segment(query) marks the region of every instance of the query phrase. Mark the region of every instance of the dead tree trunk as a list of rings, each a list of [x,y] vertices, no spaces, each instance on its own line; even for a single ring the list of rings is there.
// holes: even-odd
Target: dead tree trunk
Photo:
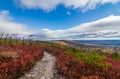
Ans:
[[[29,45],[32,45],[32,39],[33,35],[29,35]]]
[[[10,36],[9,39],[9,45],[12,46],[13,46],[12,43],[12,36]]]
[[[18,43],[18,39],[17,36],[15,40],[16,44]]]
[[[23,36],[22,42],[24,43],[22,43],[24,47],[25,43],[25,36]]]
[[[6,34],[4,41],[5,43],[7,41],[9,34]]]
[[[2,43],[2,39],[4,34],[2,31],[0,38],[0,45]]]

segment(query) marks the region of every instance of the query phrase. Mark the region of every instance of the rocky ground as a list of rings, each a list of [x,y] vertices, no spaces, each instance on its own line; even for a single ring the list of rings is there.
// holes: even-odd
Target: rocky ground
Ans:
[[[55,66],[56,58],[50,54],[46,52],[44,52],[44,58],[43,56],[42,60],[38,61],[34,67],[34,68],[30,70],[32,71],[30,71],[23,76],[18,79],[55,79],[54,75],[55,73]]]

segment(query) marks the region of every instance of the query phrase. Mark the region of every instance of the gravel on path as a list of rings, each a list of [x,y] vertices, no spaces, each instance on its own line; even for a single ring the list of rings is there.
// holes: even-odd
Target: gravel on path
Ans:
[[[32,69],[27,73],[23,76],[18,79],[54,79],[54,74],[55,70],[54,67],[55,69],[56,58],[52,55],[46,52],[44,52],[44,56],[41,60],[37,62],[33,69]]]

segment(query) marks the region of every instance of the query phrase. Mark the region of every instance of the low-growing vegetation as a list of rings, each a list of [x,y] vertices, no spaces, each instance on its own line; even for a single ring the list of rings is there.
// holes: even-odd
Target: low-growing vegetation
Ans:
[[[27,46],[19,45],[15,45],[12,47],[9,45],[0,45],[0,48],[1,46],[4,50],[0,52],[0,79],[15,79],[19,77],[25,73],[27,71],[31,69],[34,65],[36,61],[40,60],[43,56],[44,51],[43,50],[40,46],[29,46],[25,45]]]
[[[120,77],[120,68],[119,70],[120,65],[117,64],[117,66],[115,65],[116,63],[111,63],[113,62],[112,61],[117,62],[114,59],[110,58],[108,60],[108,57],[104,54],[100,54],[96,51],[92,51],[94,50],[88,52],[87,50],[87,52],[84,50],[76,49],[72,47],[61,46],[54,44],[49,43],[49,44],[46,43],[42,46],[46,48],[44,49],[57,57],[57,61],[56,68],[58,71],[59,76],[63,78],[64,79],[119,79]],[[118,62],[117,63],[120,63],[120,61]]]
[[[113,53],[109,55],[111,56],[111,57],[117,60],[120,60],[120,54],[114,53]]]
[[[8,36],[10,35],[8,33],[5,37],[4,34],[5,33],[2,33],[0,39],[0,79],[16,79],[21,76],[26,72],[28,71],[35,65],[36,61],[40,60],[43,57],[44,53],[44,52],[43,48],[39,45],[40,46],[36,45],[34,44],[36,43],[31,43],[31,41],[23,39],[23,40],[12,39],[12,36]]]
[[[2,33],[0,40],[0,79],[16,79],[23,75],[24,73],[28,71],[34,66],[36,62],[42,58],[44,54],[44,51],[46,51],[56,57],[56,66],[57,74],[63,79],[119,79],[120,77],[120,55],[117,53],[106,53],[102,51],[101,50],[101,49],[90,50],[86,48],[75,48],[68,45],[62,45],[57,43],[34,41],[30,39],[26,40],[25,41],[25,37],[22,37],[22,40],[12,39],[12,36],[9,37],[9,39],[7,34],[6,37],[2,38],[3,36],[3,34]]]
[[[73,48],[69,48],[67,49],[66,49],[68,54],[76,57],[76,59],[80,62],[85,62],[91,65],[94,65],[100,67],[104,67],[102,68],[107,67],[105,68],[112,66],[108,63],[105,63],[103,62],[105,57],[106,56],[102,55],[99,53],[95,51],[91,51],[86,53],[83,53],[82,50],[80,50]]]

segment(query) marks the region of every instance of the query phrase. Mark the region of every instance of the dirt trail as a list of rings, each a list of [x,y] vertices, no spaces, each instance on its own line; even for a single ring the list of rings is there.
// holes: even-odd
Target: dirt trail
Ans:
[[[34,67],[35,68],[31,69],[31,71],[25,74],[25,75],[18,79],[53,79],[55,70],[54,68],[55,66],[56,58],[50,54],[46,52],[44,52],[44,58],[43,56],[42,60],[38,61]]]

